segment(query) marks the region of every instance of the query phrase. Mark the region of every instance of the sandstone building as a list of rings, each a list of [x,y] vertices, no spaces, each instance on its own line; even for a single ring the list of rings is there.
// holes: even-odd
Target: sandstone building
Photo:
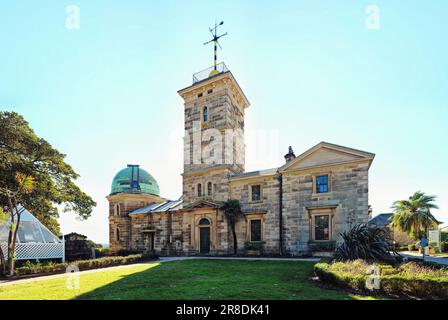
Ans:
[[[368,172],[375,154],[329,143],[322,142],[296,157],[291,147],[285,157],[286,162],[278,168],[245,173],[244,162],[244,125],[245,111],[249,106],[249,102],[231,72],[221,63],[219,70],[208,70],[194,76],[192,85],[178,92],[184,101],[185,128],[186,136],[184,147],[183,194],[179,200],[168,200],[160,196],[158,184],[151,175],[137,166],[129,166],[118,173],[113,180],[111,193],[107,197],[109,204],[110,247],[114,250],[135,248],[154,251],[162,255],[227,255],[233,253],[233,239],[228,222],[221,208],[222,203],[230,198],[239,200],[243,213],[236,223],[238,254],[287,255],[294,256],[331,251],[339,238],[339,233],[358,223],[367,223],[371,214],[368,201]]]

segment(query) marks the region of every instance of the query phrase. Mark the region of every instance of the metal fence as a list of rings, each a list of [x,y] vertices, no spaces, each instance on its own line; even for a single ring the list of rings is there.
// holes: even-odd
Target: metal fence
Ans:
[[[15,255],[16,255],[16,260],[25,260],[48,259],[60,259],[65,260],[65,242],[59,243],[17,243]],[[7,250],[7,243],[0,243],[4,255],[6,260]]]
[[[193,84],[207,79],[218,75],[225,72],[229,71],[225,64],[223,62],[218,64],[216,68],[216,73],[214,67],[214,66],[208,68],[199,72],[195,73],[193,76]]]

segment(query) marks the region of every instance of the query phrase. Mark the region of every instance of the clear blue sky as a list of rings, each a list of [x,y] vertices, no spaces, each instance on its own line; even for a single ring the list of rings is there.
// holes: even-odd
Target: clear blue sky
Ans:
[[[212,47],[201,45],[211,37],[207,28],[217,19],[225,20],[224,30],[230,34],[221,41],[224,50],[219,55],[236,77],[252,104],[247,113],[246,128],[248,132],[265,132],[272,142],[257,142],[257,153],[252,142],[248,141],[247,171],[280,166],[288,146],[292,145],[297,155],[322,140],[372,152],[377,155],[370,172],[370,201],[375,214],[389,211],[393,200],[406,198],[418,189],[437,196],[441,210],[435,212],[439,219],[448,222],[447,168],[448,68],[448,45],[446,40],[448,1],[428,1],[146,1],[77,0],[71,1],[16,0],[0,2],[0,110],[13,110],[22,114],[38,134],[67,155],[67,160],[81,176],[78,184],[97,201],[98,205],[89,221],[80,222],[67,214],[60,219],[64,232],[74,231],[85,234],[96,241],[108,242],[107,196],[113,175],[128,163],[139,163],[158,180],[163,197],[176,198],[181,195],[183,105],[176,91],[191,84],[191,74],[212,65]],[[80,7],[80,30],[66,29],[66,6],[72,4]],[[366,5],[375,4],[380,10],[380,29],[366,29]]]

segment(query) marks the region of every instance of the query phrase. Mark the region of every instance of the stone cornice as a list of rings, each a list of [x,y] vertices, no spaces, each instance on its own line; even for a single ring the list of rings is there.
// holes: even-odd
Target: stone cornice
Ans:
[[[193,96],[208,90],[209,89],[214,88],[221,84],[225,85],[229,87],[232,93],[232,99],[234,94],[237,105],[241,105],[245,108],[249,107],[250,103],[236,80],[230,71],[228,71],[223,73],[200,82],[194,84],[178,91],[178,94],[186,101],[192,96]]]
[[[118,194],[114,194],[106,196],[106,199],[110,202],[116,202],[135,201],[139,201],[158,202],[163,202],[167,200],[163,198],[153,195],[142,193],[138,194],[126,193],[116,193]]]
[[[231,165],[218,165],[220,166],[209,167],[193,169],[189,171],[187,171],[181,174],[182,176],[186,177],[200,175],[214,171],[227,170],[232,170],[232,169]]]
[[[331,168],[343,167],[349,165],[349,164],[353,164],[366,162],[368,163],[368,167],[369,169],[371,162],[372,164],[372,159],[356,159],[358,160],[353,160],[341,162],[337,162],[328,164],[324,164],[306,167],[293,169],[285,170],[280,170],[279,168],[279,172],[283,175],[293,174],[298,173],[302,173],[309,172],[318,171],[324,168],[326,169]]]
[[[279,174],[276,172],[271,174],[258,175],[252,176],[230,177],[229,179],[229,183],[236,183],[247,180],[255,181],[259,181],[264,179],[267,178],[271,178],[276,176]]]

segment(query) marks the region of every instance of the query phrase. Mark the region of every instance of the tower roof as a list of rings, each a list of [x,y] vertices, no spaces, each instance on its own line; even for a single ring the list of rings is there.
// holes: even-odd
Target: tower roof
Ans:
[[[145,170],[137,166],[129,166],[121,170],[117,173],[113,179],[111,189],[111,194],[122,193],[144,193],[159,196],[160,192],[158,184],[154,177],[149,173]],[[132,180],[137,181],[139,186],[135,185],[133,188]]]

